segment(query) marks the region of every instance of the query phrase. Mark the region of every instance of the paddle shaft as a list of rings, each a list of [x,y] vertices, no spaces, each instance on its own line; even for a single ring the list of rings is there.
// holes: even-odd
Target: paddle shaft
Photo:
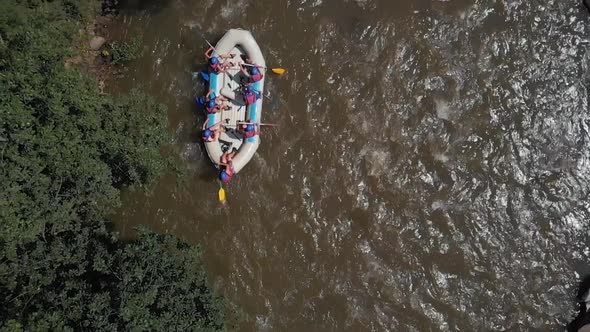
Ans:
[[[197,29],[197,31],[198,31],[200,35],[206,43],[207,43],[209,47],[213,48],[214,52],[215,51],[219,56],[220,54],[213,45],[209,42],[200,29]]]
[[[270,124],[261,124],[261,126],[273,128],[278,128],[278,125]],[[235,128],[239,126],[240,125],[225,125],[222,127]]]
[[[278,75],[283,75],[285,71],[285,69],[281,68],[271,68],[271,72],[272,72]],[[244,63],[242,63],[242,65],[252,67],[262,68],[266,70],[268,70],[268,67],[256,65]],[[231,67],[230,69],[232,69]]]
[[[217,51],[217,50],[208,40],[203,37],[204,39],[211,48],[213,48],[214,52],[218,54],[219,55],[221,55],[221,53]]]
[[[212,48],[213,48],[215,52],[219,53],[211,43],[206,39],[205,38],[206,43]]]
[[[267,67],[263,66],[255,65],[253,64],[243,63],[244,66],[256,67],[261,68],[267,69]]]
[[[237,122],[238,125],[243,124],[255,124],[261,126],[269,126],[274,127],[278,126],[278,124],[264,123],[259,123],[243,122]]]

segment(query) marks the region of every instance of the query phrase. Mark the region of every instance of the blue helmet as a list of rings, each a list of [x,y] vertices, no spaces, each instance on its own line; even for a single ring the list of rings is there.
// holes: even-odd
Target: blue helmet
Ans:
[[[211,57],[210,59],[210,63],[214,65],[219,63],[219,61],[218,57]]]
[[[213,108],[217,105],[216,104],[215,100],[212,99],[208,101],[208,106],[209,108]]]
[[[253,124],[249,124],[247,125],[245,130],[249,132],[252,131],[254,131],[255,128]]]
[[[253,87],[251,86],[246,86],[245,89],[246,92],[251,92],[253,91]]]
[[[259,74],[259,69],[256,67],[252,67],[251,71],[251,75],[252,74],[254,75]]]
[[[222,170],[219,175],[219,179],[223,182],[228,182],[231,178],[229,174],[224,170]]]
[[[208,138],[212,135],[212,131],[208,129],[205,129],[203,132],[203,138]]]

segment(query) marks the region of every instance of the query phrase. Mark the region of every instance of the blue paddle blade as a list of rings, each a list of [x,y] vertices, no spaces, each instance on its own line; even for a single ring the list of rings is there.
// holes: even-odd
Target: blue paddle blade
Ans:
[[[210,79],[209,75],[207,71],[208,70],[202,70],[200,73],[202,78],[206,81],[208,82]]]
[[[200,96],[199,95],[196,99],[196,101],[199,105],[203,106],[205,105],[205,101],[204,97]]]

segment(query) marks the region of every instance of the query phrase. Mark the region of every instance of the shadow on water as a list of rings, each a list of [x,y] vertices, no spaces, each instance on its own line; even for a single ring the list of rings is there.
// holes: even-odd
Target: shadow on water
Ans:
[[[578,313],[574,320],[567,325],[567,332],[573,332],[590,331],[590,312],[588,312],[587,304],[590,287],[590,274],[584,277],[579,284],[576,300],[579,306]]]
[[[578,292],[576,298],[577,302],[587,302],[590,288],[590,274],[587,274],[582,280],[579,284],[578,288]]]
[[[171,0],[119,0],[116,7],[120,12],[125,13],[143,12],[145,11],[151,14],[156,13],[161,10],[169,7],[172,2]]]

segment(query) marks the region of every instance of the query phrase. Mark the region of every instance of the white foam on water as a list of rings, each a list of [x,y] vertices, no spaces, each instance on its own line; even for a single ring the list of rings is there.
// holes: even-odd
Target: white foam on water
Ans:
[[[440,98],[434,98],[435,106],[436,113],[438,118],[446,120],[450,120],[450,109],[449,102]]]

